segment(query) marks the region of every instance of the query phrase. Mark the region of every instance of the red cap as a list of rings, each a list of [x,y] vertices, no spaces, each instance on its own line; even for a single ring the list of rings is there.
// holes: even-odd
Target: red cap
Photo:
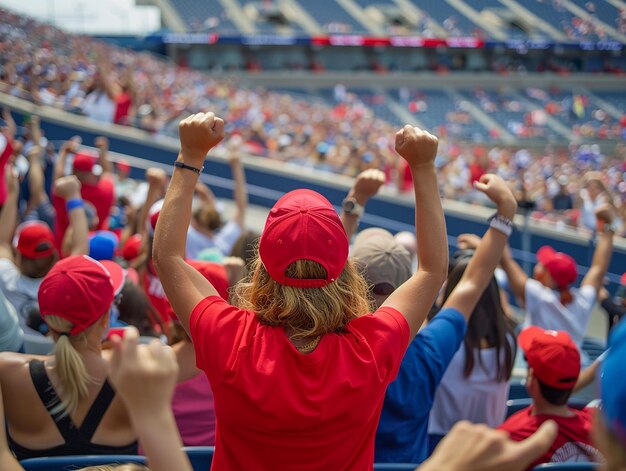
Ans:
[[[580,371],[580,352],[568,333],[564,331],[544,330],[536,326],[530,326],[522,331],[518,338],[519,345],[524,352],[529,365],[533,370],[534,376],[546,385],[560,389],[570,389],[576,384]]]
[[[127,239],[121,251],[122,257],[127,261],[132,261],[138,257],[141,249],[142,239],[141,234],[134,234]]]
[[[537,259],[546,269],[557,284],[559,288],[566,288],[574,282],[578,275],[577,266],[575,260],[567,254],[560,252],[556,252],[552,247],[546,246],[542,246],[537,253]]]
[[[624,272],[620,278],[620,281],[621,285],[625,285],[626,287],[626,271],[625,274]]]
[[[37,259],[50,256],[56,252],[54,235],[49,227],[45,223],[37,221],[23,223],[17,228],[14,243],[19,253],[24,257],[32,259]]]
[[[129,163],[125,160],[119,160],[116,165],[118,169],[119,170],[125,173],[129,173],[131,171],[131,167]]]
[[[300,189],[289,192],[279,199],[271,210],[266,221],[265,227],[260,239],[259,252],[262,261],[269,275],[277,282],[283,285],[305,288],[323,287],[337,279],[344,269],[348,255],[348,239],[342,224],[335,210],[328,200],[318,193],[307,189]],[[318,263],[325,268],[327,275],[325,279],[306,279],[288,278],[285,274],[287,267],[296,260],[310,260]]]
[[[58,262],[44,278],[39,288],[38,300],[42,318],[53,314],[70,322],[74,325],[68,334],[73,336],[83,331],[99,319],[111,308],[115,295],[116,287],[108,270],[99,262],[85,255],[68,257]]]
[[[228,290],[229,286],[229,282],[225,267],[221,264],[212,262],[192,260],[188,260],[187,263],[199,272],[212,284],[219,294],[224,300],[228,300],[229,295]]]
[[[95,166],[97,161],[97,157],[86,153],[79,152],[75,154],[73,163],[73,167],[74,171],[92,172]]]
[[[146,222],[146,229],[149,235],[153,238],[156,225],[165,199],[162,199],[157,201],[150,207],[148,215],[148,219]]]
[[[120,265],[115,262],[111,260],[101,260],[100,262],[110,274],[112,283],[113,283],[115,296],[119,295],[123,288],[126,278],[126,272]]]

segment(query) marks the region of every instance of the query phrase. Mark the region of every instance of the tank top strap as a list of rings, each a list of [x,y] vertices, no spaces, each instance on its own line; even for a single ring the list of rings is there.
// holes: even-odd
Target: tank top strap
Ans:
[[[96,430],[108,408],[112,402],[115,396],[115,392],[112,388],[106,379],[98,395],[92,405],[80,427],[80,431],[86,441],[90,442]]]
[[[54,408],[58,406],[61,402],[60,398],[51,383],[46,372],[44,362],[39,360],[30,360],[29,365],[30,375],[34,386],[42,402],[66,443],[81,444],[88,445],[88,443],[75,425],[67,412],[63,409],[55,412]]]

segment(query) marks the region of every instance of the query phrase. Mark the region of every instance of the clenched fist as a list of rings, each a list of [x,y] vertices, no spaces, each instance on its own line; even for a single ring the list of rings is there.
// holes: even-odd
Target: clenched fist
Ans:
[[[224,138],[224,121],[220,118],[216,117],[213,112],[193,114],[179,123],[179,134],[181,145],[181,157],[185,164],[197,167],[201,167],[209,150],[218,144]]]
[[[405,127],[396,133],[395,142],[395,149],[397,153],[405,159],[411,168],[432,164],[437,154],[438,142],[438,138],[424,130],[406,124]]]
[[[494,202],[498,209],[498,213],[511,219],[514,217],[517,206],[516,200],[511,190],[502,178],[494,174],[486,174],[481,177],[479,181],[474,182],[474,187],[488,196],[490,200]]]
[[[104,151],[108,150],[109,146],[109,139],[104,136],[99,136],[94,140],[95,147],[102,151]]]
[[[150,186],[154,186],[155,187],[160,186],[164,186],[167,180],[167,175],[165,171],[160,168],[155,167],[151,167],[146,170],[146,180]]]
[[[77,198],[81,198],[80,190],[81,186],[80,182],[75,175],[68,175],[60,178],[56,180],[54,188],[54,193],[62,198],[66,200]]]

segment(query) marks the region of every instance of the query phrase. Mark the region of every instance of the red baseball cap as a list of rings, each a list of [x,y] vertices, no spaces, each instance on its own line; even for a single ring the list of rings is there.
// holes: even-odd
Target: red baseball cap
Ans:
[[[164,203],[164,198],[155,202],[150,208],[148,214],[148,219],[146,222],[146,229],[149,235],[153,238],[154,234],[159,215]]]
[[[560,389],[570,389],[576,384],[581,367],[579,350],[568,333],[564,331],[544,330],[536,326],[530,326],[523,330],[518,337],[519,346],[523,350],[529,365],[533,370],[534,376],[546,385]]]
[[[187,260],[187,263],[199,272],[212,284],[219,294],[224,300],[228,300],[229,296],[228,290],[229,286],[229,281],[225,267],[221,264],[213,262],[192,260]]]
[[[572,284],[576,279],[578,275],[577,266],[575,260],[570,256],[562,252],[556,252],[552,247],[546,246],[542,246],[537,253],[537,259],[546,269],[557,284],[559,288],[565,288]]]
[[[626,271],[625,274],[624,272],[620,278],[620,284],[626,286]]]
[[[116,165],[117,165],[118,170],[122,171],[123,172],[128,173],[131,171],[131,167],[129,163],[125,160],[119,160]]]
[[[344,269],[348,255],[348,238],[336,211],[327,199],[317,192],[305,188],[289,192],[279,199],[270,211],[260,240],[259,249],[260,257],[268,273],[274,280],[282,285],[306,288],[320,287],[325,286],[337,279]],[[310,260],[318,263],[325,268],[327,275],[325,279],[304,279],[290,278],[285,275],[286,267],[298,260]]]
[[[75,154],[73,164],[73,170],[78,171],[92,173],[98,175],[102,173],[102,169],[97,163],[97,157],[93,155],[81,152]]]
[[[134,234],[127,239],[122,248],[121,253],[122,257],[127,261],[131,261],[135,259],[139,256],[141,248],[142,240],[142,236],[139,234]]]
[[[112,283],[113,283],[115,296],[119,295],[123,288],[126,278],[126,271],[117,263],[111,260],[101,260],[100,262],[110,274]]]
[[[14,245],[19,253],[24,257],[32,259],[37,259],[50,256],[56,252],[54,235],[49,227],[44,223],[40,221],[34,221],[21,224],[16,230],[14,241]]]
[[[43,318],[52,315],[65,319],[73,324],[69,334],[73,336],[79,334],[99,319],[111,308],[118,286],[114,285],[114,280],[110,272],[99,262],[85,255],[69,256],[58,262],[44,278],[39,288],[38,299],[41,314]],[[116,282],[120,283],[120,278],[115,278]]]

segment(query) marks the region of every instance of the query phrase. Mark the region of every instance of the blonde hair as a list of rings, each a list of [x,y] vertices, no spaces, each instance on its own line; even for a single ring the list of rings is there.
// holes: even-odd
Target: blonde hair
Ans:
[[[272,326],[283,326],[288,329],[292,338],[297,339],[314,337],[328,333],[341,331],[349,321],[371,311],[373,306],[366,281],[349,259],[338,279],[321,288],[300,288],[281,285],[269,276],[257,252],[252,264],[248,277],[235,287],[235,302],[240,308],[254,311],[262,323]],[[326,279],[326,270],[319,263],[308,260],[298,260],[287,267],[286,273],[288,277],[304,279]]]
[[[80,342],[86,342],[86,334],[84,330],[76,336],[60,335],[56,341],[54,351],[55,370],[58,374],[62,389],[63,399],[52,410],[53,415],[61,413],[61,417],[76,411],[81,400],[88,396],[88,384],[92,379],[87,370],[81,356],[73,344]],[[57,316],[50,315],[45,317],[46,322],[53,331],[60,333],[69,332],[73,326],[71,322]]]

